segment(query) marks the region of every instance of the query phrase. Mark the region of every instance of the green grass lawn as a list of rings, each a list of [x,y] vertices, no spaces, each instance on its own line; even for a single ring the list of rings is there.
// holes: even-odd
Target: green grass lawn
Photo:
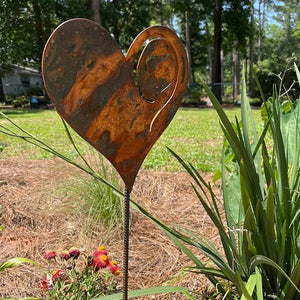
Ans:
[[[218,168],[220,159],[223,137],[217,116],[214,109],[180,109],[169,126],[157,142],[144,161],[143,168],[168,171],[177,171],[182,169],[166,148],[166,145],[173,150],[186,160],[194,164],[200,171],[214,171]],[[57,113],[52,110],[4,110],[3,112],[16,123],[24,129],[65,155],[71,158],[76,158],[76,154],[71,144],[68,139],[61,120]],[[19,139],[9,137],[2,134],[0,142],[6,145],[0,157],[16,156],[21,158],[32,159],[40,159],[51,158],[52,155],[26,143]],[[81,152],[88,154],[94,150],[90,146],[74,133],[75,139]],[[230,119],[234,120],[235,115],[240,116],[240,108],[234,108],[225,110]],[[262,124],[259,110],[254,110],[254,115],[257,124]],[[1,123],[8,123],[2,119]]]

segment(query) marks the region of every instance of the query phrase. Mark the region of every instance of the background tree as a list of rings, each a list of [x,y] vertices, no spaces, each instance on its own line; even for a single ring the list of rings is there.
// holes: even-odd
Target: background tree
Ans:
[[[27,66],[34,66],[40,68],[40,64],[43,48],[52,31],[62,22],[68,19],[76,17],[90,17],[91,13],[88,3],[80,0],[70,1],[72,0],[22,0],[18,1],[12,0],[0,1],[0,18],[1,20],[0,27],[0,95],[2,102],[5,98],[1,79],[11,72],[15,64]]]
[[[127,50],[133,40],[139,32],[149,26],[151,21],[153,18],[153,5],[156,3],[151,0],[116,0],[112,1],[104,1],[100,2],[100,8],[102,19],[102,25],[107,28],[109,32],[113,34],[114,38],[123,50]]]
[[[167,26],[173,28],[173,7],[171,7],[171,1],[169,0],[153,0],[152,4],[153,14],[152,12],[152,17],[154,20],[153,24],[154,23]]]
[[[138,33],[150,25],[159,24],[171,26],[181,38],[186,47],[189,60],[189,92],[192,98],[201,87],[195,75],[199,73],[211,84],[214,92],[220,102],[224,99],[221,84],[233,82],[233,90],[230,86],[226,88],[226,96],[231,92],[235,101],[239,92],[238,87],[241,65],[240,61],[248,61],[250,88],[251,96],[259,97],[258,89],[252,83],[253,68],[265,89],[271,91],[270,84],[274,79],[272,74],[279,74],[285,67],[287,62],[291,57],[298,58],[300,51],[300,0],[277,1],[273,0],[217,0],[212,1],[202,0],[81,0],[1,0],[0,7],[0,100],[4,98],[2,78],[8,74],[16,64],[20,65],[40,67],[40,62],[43,48],[49,36],[56,26],[69,18],[80,17],[93,19],[109,30],[125,52]],[[291,83],[295,78],[290,78]]]
[[[100,24],[101,26],[101,19],[99,7],[99,0],[89,0],[89,5],[93,13],[91,19]]]
[[[253,75],[254,55],[254,50],[255,42],[254,38],[255,34],[255,27],[254,8],[254,0],[251,0],[250,3],[250,27],[249,44],[250,44],[249,47],[249,91],[250,95],[252,93],[253,85]]]
[[[15,1],[9,0],[7,1],[1,1],[0,4],[0,66],[0,100],[1,102],[5,101],[5,97],[3,88],[2,79],[5,75],[10,73],[12,71],[13,65],[26,56],[26,50],[24,38],[27,38],[20,33],[19,28],[21,28],[25,25],[23,18],[18,18],[17,16],[22,14],[22,6],[24,1]]]
[[[293,85],[296,79],[291,69],[285,72],[285,76],[282,78],[284,72],[287,68],[291,67],[293,62],[297,62],[299,59],[300,41],[300,35],[298,32],[298,26],[300,10],[299,1],[295,0],[287,0],[285,1],[267,1],[266,4],[267,11],[274,11],[270,14],[266,13],[262,48],[258,44],[257,57],[257,63],[255,66],[257,76],[260,82],[266,97],[271,96],[272,84],[277,81],[278,82],[283,78],[283,88],[286,89],[292,88],[289,94],[294,99],[299,96],[299,89],[297,85]],[[254,97],[259,97],[260,93],[256,87],[250,95]],[[271,17],[272,22],[268,21]]]
[[[178,33],[186,46],[187,54],[189,58],[190,79],[189,82],[190,89],[196,86],[195,74],[200,72],[205,78],[209,66],[212,64],[212,54],[211,47],[212,37],[211,32],[212,28],[211,17],[213,9],[213,5],[209,2],[202,0],[193,0],[189,1],[171,0],[171,6],[173,7],[179,29],[180,29]],[[211,81],[211,76],[208,76],[208,81]]]
[[[238,101],[237,96],[241,93],[239,88],[241,77],[241,65],[240,61],[247,58],[248,43],[249,37],[251,34],[251,25],[249,16],[251,8],[251,2],[248,0],[231,0],[224,6],[223,17],[223,47],[226,53],[228,53],[232,58],[232,79],[231,79],[233,90],[233,101]]]
[[[221,104],[222,100],[222,94],[221,90],[222,76],[222,63],[221,59],[222,43],[222,18],[223,4],[223,0],[215,0],[214,3],[215,4],[213,16],[214,30],[214,53],[213,58],[212,81],[212,85],[213,83],[212,89],[216,97]]]

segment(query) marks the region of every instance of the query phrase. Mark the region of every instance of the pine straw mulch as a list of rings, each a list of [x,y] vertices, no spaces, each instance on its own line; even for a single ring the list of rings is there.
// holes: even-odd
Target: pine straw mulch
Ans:
[[[82,226],[82,219],[77,213],[80,203],[71,190],[67,188],[68,183],[76,184],[76,178],[87,176],[75,168],[57,159],[45,160],[24,160],[13,158],[2,158],[0,162],[0,203],[2,207],[2,215],[0,215],[0,225],[6,227],[1,237],[0,261],[6,260],[13,257],[26,257],[46,266],[42,256],[45,250],[51,249],[59,251],[75,246],[88,253],[92,253],[95,248],[104,243],[111,257],[119,261],[122,267],[122,241],[118,232],[109,232],[99,223],[99,229],[89,236],[81,230]],[[185,266],[190,265],[190,261],[184,255],[164,233],[145,217],[132,209],[131,213],[130,244],[130,262],[129,281],[130,289],[142,288],[161,285],[166,283],[187,287],[202,294],[211,286],[204,277],[197,274],[189,273],[182,277],[180,272]],[[209,240],[219,246],[217,232],[193,192],[190,185],[190,178],[187,174],[179,172],[175,173],[141,171],[136,181],[132,195],[133,199],[148,210],[159,219],[169,225],[177,224],[205,235]],[[5,271],[0,273],[0,297],[17,297],[40,296],[36,284],[43,274],[36,268],[25,264],[17,268]],[[166,299],[167,296],[152,296],[144,299]],[[167,299],[185,299],[180,295],[174,295]],[[211,180],[211,174],[202,174],[207,181]],[[202,254],[198,252],[198,257],[205,260]],[[118,280],[122,283],[121,275]]]

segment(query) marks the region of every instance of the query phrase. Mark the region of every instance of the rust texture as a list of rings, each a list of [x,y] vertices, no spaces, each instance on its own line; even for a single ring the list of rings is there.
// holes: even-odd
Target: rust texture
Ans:
[[[177,110],[184,95],[187,83],[187,60],[185,50],[175,33],[167,27],[161,26],[150,27],[141,32],[132,43],[125,56],[118,45],[108,32],[98,24],[92,21],[84,19],[72,19],[59,26],[51,35],[45,47],[42,60],[42,69],[44,82],[47,92],[58,112],[70,125],[75,131],[105,156],[116,168],[130,193],[139,169],[148,152],[169,124]]]

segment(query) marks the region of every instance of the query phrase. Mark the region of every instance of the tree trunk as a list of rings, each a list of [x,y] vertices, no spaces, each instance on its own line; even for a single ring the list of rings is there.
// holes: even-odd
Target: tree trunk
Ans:
[[[285,17],[286,21],[287,32],[286,35],[286,40],[289,41],[291,40],[292,36],[291,19],[291,13],[286,13]],[[286,53],[290,56],[293,56],[293,53],[289,50],[287,51],[291,53]]]
[[[240,95],[240,73],[240,57],[239,52],[235,47],[233,50],[233,65],[232,69],[233,81],[233,102],[235,102],[238,100],[238,96]]]
[[[212,78],[213,88],[213,92],[216,97],[220,103],[222,103],[221,92],[221,60],[222,38],[222,22],[221,18],[222,12],[222,0],[217,0],[215,1],[214,22],[214,52],[213,69]]]
[[[191,81],[192,75],[191,56],[191,52],[190,35],[190,28],[188,16],[188,12],[186,10],[185,15],[185,21],[186,39],[186,47],[188,62],[188,78],[187,93],[190,94],[191,92],[191,87],[192,83]]]
[[[37,40],[37,46],[40,51],[38,52],[42,53],[44,46],[44,38],[43,40],[44,33],[43,26],[42,11],[40,5],[37,1],[32,0],[31,2],[33,6],[34,16],[35,27]],[[40,58],[41,60],[41,57]]]
[[[221,61],[221,81],[220,79],[221,85],[220,84],[221,93],[221,98],[223,98],[225,93],[224,77],[224,52],[222,48],[221,49],[220,59]]]
[[[6,100],[5,94],[4,91],[3,83],[2,78],[0,73],[0,102],[5,102]]]
[[[163,5],[162,0],[159,0],[159,11],[160,25],[164,25],[164,21],[163,10]]]
[[[258,47],[258,64],[261,60],[261,54],[263,46],[263,36],[264,32],[265,14],[266,4],[266,0],[259,0],[259,30]]]
[[[210,42],[211,40],[210,30],[209,29],[208,24],[209,23],[205,22],[205,26],[207,38],[207,44],[208,62],[208,78],[207,83],[210,84],[211,84],[212,80],[212,70],[213,66],[212,59],[212,51]]]
[[[100,24],[101,26],[101,20],[99,5],[99,0],[90,0],[89,3],[90,8],[94,11],[93,12],[92,20]]]
[[[250,16],[251,20],[251,25],[250,44],[250,49],[249,58],[250,62],[249,69],[249,93],[251,94],[253,90],[253,75],[254,57],[254,35],[255,29],[254,10],[254,0],[251,0]]]
[[[261,57],[262,40],[262,19],[261,14],[262,16],[261,8],[262,4],[262,0],[259,0],[258,13],[258,22],[259,20],[258,29],[258,54],[257,61],[259,65]]]

